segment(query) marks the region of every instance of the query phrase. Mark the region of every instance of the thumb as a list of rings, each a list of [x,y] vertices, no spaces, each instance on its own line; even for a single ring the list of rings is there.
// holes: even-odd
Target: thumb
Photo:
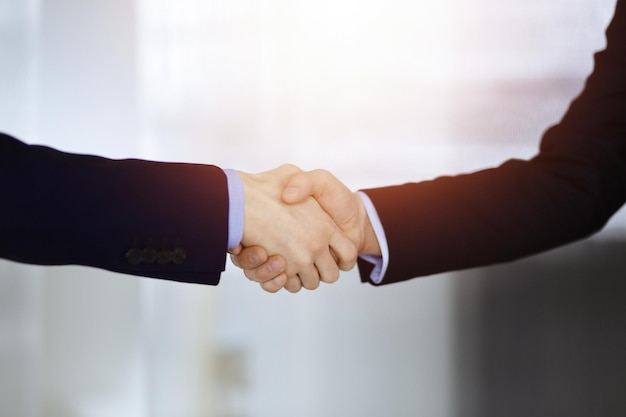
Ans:
[[[358,207],[355,203],[354,194],[328,171],[319,169],[314,171],[302,172],[294,175],[287,184],[282,194],[282,198],[286,204],[295,204],[303,201],[309,197],[313,197],[338,225],[343,228],[351,219],[357,215]]]
[[[281,198],[285,203],[292,204],[296,204],[302,202],[309,197],[319,194],[319,190],[315,190],[320,186],[314,181],[310,172],[301,172],[292,176],[283,190]]]

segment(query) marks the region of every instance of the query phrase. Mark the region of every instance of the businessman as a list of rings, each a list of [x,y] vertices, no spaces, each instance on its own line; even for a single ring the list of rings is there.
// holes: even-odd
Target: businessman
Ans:
[[[255,175],[204,165],[154,162],[134,159],[113,160],[95,156],[70,154],[42,146],[28,145],[6,134],[0,134],[0,187],[3,197],[0,206],[0,257],[19,262],[43,265],[84,265],[127,274],[194,283],[216,285],[225,266],[227,250],[241,244],[249,248],[246,265],[261,268],[274,273],[263,285],[269,292],[282,287],[290,276],[312,290],[322,281],[332,282],[338,278],[338,268],[351,269],[356,261],[356,248],[312,198],[302,204],[288,205],[280,200],[281,192],[290,176],[300,171],[294,166],[286,165],[271,171]]]
[[[327,171],[317,171],[295,174],[282,192],[285,202],[296,203],[312,195],[354,242],[360,254],[366,255],[359,260],[361,279],[376,284],[386,284],[437,273],[506,262],[547,250],[588,236],[602,228],[609,219],[626,202],[626,0],[618,0],[614,17],[607,31],[607,48],[596,54],[594,70],[587,80],[583,91],[572,103],[561,121],[545,132],[538,155],[529,160],[509,160],[498,167],[464,175],[442,177],[429,181],[366,190],[357,194],[351,192]],[[232,259],[244,268],[251,279],[262,281],[269,279],[268,269],[250,267],[245,250]],[[296,291],[303,285],[292,276],[285,287],[290,291]]]

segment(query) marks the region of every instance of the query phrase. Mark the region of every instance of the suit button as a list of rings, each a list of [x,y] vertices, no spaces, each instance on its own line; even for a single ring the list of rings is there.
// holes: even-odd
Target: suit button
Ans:
[[[127,251],[125,256],[128,263],[132,265],[136,265],[140,264],[142,260],[142,256],[141,251],[135,248],[134,248]]]
[[[157,256],[157,252],[155,248],[150,247],[146,248],[142,251],[142,261],[145,263],[149,264],[153,264],[156,260]]]
[[[185,249],[181,247],[176,247],[173,252],[173,262],[178,265],[182,264],[187,258],[187,253]]]
[[[172,262],[173,256],[172,252],[169,250],[164,248],[160,250],[159,250],[157,254],[157,262],[161,265],[166,265]]]

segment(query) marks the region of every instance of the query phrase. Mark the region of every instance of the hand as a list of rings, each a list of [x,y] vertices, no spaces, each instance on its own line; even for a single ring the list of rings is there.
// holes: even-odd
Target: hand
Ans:
[[[235,248],[229,250],[232,262],[236,266],[244,270],[246,276],[251,280],[259,283],[264,290],[271,293],[275,293],[285,286],[287,282],[287,276],[285,272],[286,263],[283,257],[279,255],[268,256],[264,248],[259,246],[255,246],[244,248],[241,244]]]
[[[307,172],[301,172],[294,174],[288,182],[282,194],[283,201],[290,204],[296,204],[312,196],[346,235],[350,238],[357,248],[359,254],[381,256],[381,250],[370,220],[362,200],[358,194],[351,192],[348,188],[329,172],[324,170],[316,170]]]
[[[381,256],[381,249],[361,198],[346,187],[329,172],[322,170],[295,173],[287,183],[282,193],[282,200],[290,204],[296,204],[309,197],[313,197],[355,244],[359,254],[365,254]],[[231,256],[233,262],[241,267],[250,279],[259,282],[266,291],[274,292],[279,290],[284,278],[280,272],[274,272],[267,263],[260,265],[241,259],[255,255],[251,252],[256,248],[246,248],[242,251],[238,252],[238,256]],[[277,265],[285,265],[285,260],[280,257],[273,258]]]
[[[338,268],[345,270],[351,269],[356,261],[357,252],[353,243],[311,197],[303,197],[296,203],[289,205],[281,201],[281,194],[288,182],[290,177],[301,172],[298,168],[292,165],[284,165],[276,169],[259,174],[250,174],[240,173],[244,186],[245,197],[243,247],[262,245],[270,255],[282,255],[286,263],[285,272],[287,279],[285,287],[288,291],[297,292],[303,287],[313,289],[318,287],[320,281],[335,282],[340,274]],[[253,276],[260,276],[258,271],[246,273],[248,277]],[[240,259],[234,263],[244,264]]]

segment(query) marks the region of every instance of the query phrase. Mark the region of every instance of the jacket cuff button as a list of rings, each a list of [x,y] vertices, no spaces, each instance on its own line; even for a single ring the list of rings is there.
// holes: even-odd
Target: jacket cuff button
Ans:
[[[145,248],[142,252],[142,261],[145,263],[149,264],[153,264],[156,260],[157,256],[157,252],[155,248],[147,247],[149,248]]]
[[[157,262],[161,265],[166,265],[171,263],[172,261],[173,255],[171,251],[167,249],[162,249],[158,251],[157,256]]]
[[[125,255],[126,261],[131,265],[138,265],[140,264],[142,260],[141,251],[137,249],[133,248],[133,249],[128,250]]]
[[[184,263],[187,258],[187,253],[185,249],[181,247],[176,247],[173,252],[173,260],[174,264],[180,265],[180,264]]]

